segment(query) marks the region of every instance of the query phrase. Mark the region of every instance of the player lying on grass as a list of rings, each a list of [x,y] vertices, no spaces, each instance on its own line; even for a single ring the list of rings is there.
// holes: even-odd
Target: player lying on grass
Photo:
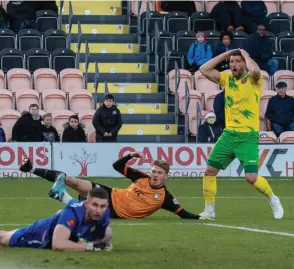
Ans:
[[[128,166],[127,162],[133,158],[143,158],[143,154],[139,152],[134,152],[116,161],[113,165],[114,169],[131,180],[132,184],[126,189],[113,188],[100,184],[98,184],[72,177],[67,177],[61,172],[37,168],[33,169],[30,160],[27,159],[20,168],[21,171],[34,173],[34,174],[50,181],[55,182],[49,194],[51,197],[68,204],[76,202],[66,191],[65,184],[70,187],[79,192],[80,196],[85,197],[92,188],[98,187],[106,190],[110,197],[110,209],[112,218],[137,219],[147,217],[160,209],[164,209],[173,213],[184,219],[206,219],[206,218],[189,212],[182,208],[173,196],[166,188],[164,184],[168,177],[169,165],[166,161],[158,160],[153,162],[150,176],[147,174]]]
[[[102,188],[94,188],[89,192],[86,201],[66,207],[51,217],[37,221],[29,227],[11,231],[0,231],[0,245],[4,246],[13,247],[31,248],[52,249],[58,251],[86,251],[111,250],[112,246],[110,242],[112,232],[109,226],[110,218],[110,211],[108,207],[109,194]]]
[[[203,180],[203,191],[205,199],[205,211],[200,215],[215,218],[215,199],[217,187],[216,184],[216,177],[220,169],[226,169],[235,158],[239,160],[245,171],[245,176],[248,182],[269,199],[273,212],[274,218],[281,219],[284,213],[283,208],[278,197],[275,196],[267,180],[258,174],[258,162],[259,116],[259,106],[262,89],[262,81],[260,69],[256,63],[251,59],[246,51],[240,49],[226,52],[212,59],[208,62],[201,66],[200,71],[205,77],[211,81],[221,85],[225,90],[225,115],[226,127],[209,156]],[[225,59],[230,58],[230,72],[219,72],[214,68]]]

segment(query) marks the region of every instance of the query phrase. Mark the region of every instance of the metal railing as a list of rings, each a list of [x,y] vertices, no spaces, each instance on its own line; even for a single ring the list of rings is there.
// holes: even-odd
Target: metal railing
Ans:
[[[179,63],[175,62],[175,96],[174,94],[175,98],[174,97],[175,101],[174,105],[175,109],[175,124],[178,124],[179,105],[179,101],[178,90],[180,83],[180,73],[179,69],[178,64]]]
[[[72,23],[73,11],[71,1],[69,1],[69,15],[68,28],[69,26],[68,31],[69,31],[67,37],[67,47],[70,48],[71,42],[72,27]]]
[[[196,142],[197,144],[199,139],[198,135],[198,131],[201,124],[202,117],[200,105],[199,104],[196,100],[195,98],[197,112],[196,113],[196,131],[195,129],[196,137]]]
[[[138,1],[138,6],[137,15],[138,13],[137,20],[137,35],[139,39],[138,41],[140,46],[141,44],[141,16],[140,12],[142,4],[142,1],[140,1],[142,0]]]
[[[164,58],[165,62],[164,70],[165,78],[165,103],[169,104],[168,103],[168,94],[169,94],[167,86],[168,86],[168,70],[170,59],[170,52],[168,48],[166,41],[165,43],[165,54]]]
[[[60,0],[60,4],[59,9],[60,7],[58,18],[58,29],[60,29],[61,31],[62,27],[62,22],[63,14],[64,0]]]
[[[157,23],[155,23],[155,37],[154,35],[155,41],[155,47],[154,51],[155,55],[155,66],[156,78],[156,82],[159,83],[159,59],[158,50],[160,35],[159,28]]]
[[[187,81],[185,83],[185,105],[184,124],[185,124],[184,128],[185,132],[184,131],[185,137],[185,143],[188,143],[189,131],[189,125],[188,110],[190,102],[190,90]]]
[[[98,65],[97,60],[95,63],[95,69],[94,84],[95,93],[94,98],[94,107],[95,111],[96,109],[98,98],[97,93],[98,95],[99,79],[99,75],[100,77]]]

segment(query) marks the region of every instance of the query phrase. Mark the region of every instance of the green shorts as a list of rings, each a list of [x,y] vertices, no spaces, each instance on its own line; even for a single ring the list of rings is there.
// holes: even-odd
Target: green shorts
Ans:
[[[226,169],[232,161],[236,158],[239,160],[245,171],[245,173],[258,173],[258,163],[259,159],[258,148],[258,139],[259,137],[258,132],[237,132],[228,130],[224,130],[223,134],[221,136],[215,145],[213,149],[208,158],[207,165],[219,169]]]

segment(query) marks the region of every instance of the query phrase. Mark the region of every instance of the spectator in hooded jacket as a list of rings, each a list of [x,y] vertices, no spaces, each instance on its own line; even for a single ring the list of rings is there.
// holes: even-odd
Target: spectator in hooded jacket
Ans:
[[[222,91],[216,95],[214,101],[213,105],[213,109],[216,115],[216,122],[217,124],[222,130],[225,129],[225,92],[224,90]]]
[[[268,72],[271,77],[278,70],[278,66],[279,64],[277,60],[272,58],[273,53],[274,49],[273,48],[272,43],[266,34],[266,26],[263,24],[259,24],[257,30],[257,32],[249,36],[245,41],[243,45],[244,50],[246,50],[252,59],[259,65],[260,69],[261,69]]]
[[[212,143],[217,141],[220,136],[222,132],[222,130],[218,125],[216,122],[216,116],[214,112],[212,110],[205,115],[205,121],[204,123],[200,125],[198,133],[198,142],[202,143],[206,143],[208,142]]]
[[[221,31],[242,31],[244,30],[242,26],[242,14],[241,9],[237,1],[219,1],[213,8],[210,14],[210,17],[216,21],[217,26],[220,30]]]
[[[96,142],[116,142],[118,133],[120,129],[122,126],[122,122],[121,115],[120,111],[114,103],[114,98],[111,94],[107,94],[104,99],[104,101],[96,111],[92,122],[96,130]]]
[[[209,61],[212,57],[212,52],[211,47],[206,41],[206,36],[204,32],[198,32],[196,35],[196,39],[190,47],[189,51],[187,55],[187,59],[190,67],[190,71],[193,72],[197,71],[203,64]]]
[[[79,119],[77,115],[72,115],[71,117],[70,115],[69,122],[64,126],[65,128],[62,137],[62,142],[86,142],[86,137],[85,132],[83,128],[84,127],[83,125],[79,123]]]
[[[41,117],[38,113],[39,109],[37,104],[31,104],[29,107],[29,112],[23,112],[21,117],[17,120],[13,127],[12,132],[12,141],[23,142],[38,142],[42,141],[42,119]]]
[[[267,26],[268,23],[266,18],[267,14],[267,8],[264,2],[262,1],[252,1],[242,0],[241,5],[242,13],[242,17],[244,29],[246,33],[251,34],[255,32],[259,24],[263,24]]]
[[[1,126],[2,126],[0,122],[0,143],[1,142],[6,142],[6,136],[4,131],[2,127]]]
[[[282,81],[281,81],[276,84],[277,95],[270,98],[268,104],[265,116],[269,120],[271,121],[272,130],[273,130],[278,138],[282,132],[287,131],[294,131],[294,99],[286,94],[287,88],[287,83]]]
[[[220,36],[220,40],[214,51],[213,56],[214,57],[215,57],[225,52],[233,49],[233,35],[231,32],[227,31],[228,32],[222,32]],[[224,61],[217,66],[217,70],[222,71],[229,69],[229,59],[225,59]]]
[[[46,113],[43,117],[42,135],[42,141],[47,142],[58,142],[60,141],[59,136],[57,131],[52,125],[52,116],[50,113]]]

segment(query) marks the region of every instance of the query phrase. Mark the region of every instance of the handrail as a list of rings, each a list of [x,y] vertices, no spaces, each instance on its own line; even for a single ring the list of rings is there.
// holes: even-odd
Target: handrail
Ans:
[[[63,12],[62,12],[64,5],[64,0],[60,0],[60,7],[58,19],[59,19],[58,24],[58,29],[61,30],[62,28],[62,22]]]
[[[168,48],[167,42],[165,42],[165,54],[164,58],[165,62],[164,70],[165,78],[165,101],[168,105],[168,68],[170,60],[170,52]]]
[[[98,98],[97,93],[98,93],[99,79],[100,73],[99,75],[99,70],[97,60],[95,63],[95,74],[94,81],[95,95],[94,97],[95,107],[94,109],[96,110]]]
[[[142,3],[142,0],[140,0],[138,1],[138,5],[137,14],[138,14],[137,19],[137,35],[139,39],[138,42],[139,40],[139,45],[141,45],[141,16],[140,11]],[[130,0],[129,2],[131,2]]]
[[[108,84],[106,80],[105,83],[105,95],[109,94]]]
[[[180,72],[178,67],[178,63],[176,61],[175,63],[175,105],[174,103],[175,111],[175,123],[178,124],[178,120],[179,102],[178,90],[180,82]]]
[[[189,129],[188,111],[188,110],[191,98],[190,96],[190,92],[187,81],[185,83],[185,116],[184,114],[185,118],[185,143],[188,143]]]
[[[198,131],[201,124],[201,109],[199,104],[195,98],[195,102],[197,102],[196,105],[197,110],[196,117],[197,120],[196,125],[196,131],[195,129],[196,133],[195,131],[196,135],[196,143],[198,143]]]
[[[88,41],[86,39],[85,43],[86,49],[85,53],[86,51],[85,56],[85,85],[87,89],[88,79],[89,59],[90,52],[89,49]]]
[[[149,3],[147,2],[146,20],[146,27],[145,31],[146,35],[146,45],[147,61],[148,66],[150,63],[150,36],[149,32],[150,22],[151,15]],[[141,22],[141,19],[140,20]]]
[[[69,1],[69,22],[68,20],[69,29],[68,29],[69,31],[67,39],[67,46],[70,50],[71,41],[72,29],[72,23],[73,11],[71,1]]]
[[[159,28],[157,22],[155,22],[155,51],[154,49],[155,57],[155,66],[156,78],[156,82],[159,83],[159,69],[158,65],[159,59],[158,53],[159,39],[160,35]]]

